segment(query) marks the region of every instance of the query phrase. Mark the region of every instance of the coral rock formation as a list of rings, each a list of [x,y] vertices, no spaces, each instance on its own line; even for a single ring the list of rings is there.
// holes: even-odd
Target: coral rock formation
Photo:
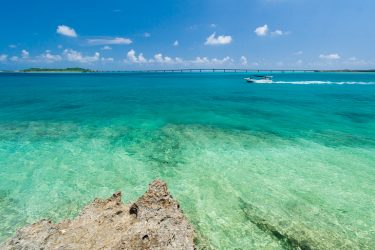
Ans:
[[[193,229],[180,209],[178,202],[173,199],[169,192],[165,183],[159,180],[156,180],[150,184],[147,192],[134,203],[130,205],[126,205],[121,202],[121,192],[116,193],[107,200],[101,200],[97,199],[92,203],[84,208],[81,214],[76,218],[72,220],[66,220],[54,225],[51,221],[44,220],[28,226],[19,230],[15,237],[5,242],[1,249],[195,249],[194,240],[195,234]]]

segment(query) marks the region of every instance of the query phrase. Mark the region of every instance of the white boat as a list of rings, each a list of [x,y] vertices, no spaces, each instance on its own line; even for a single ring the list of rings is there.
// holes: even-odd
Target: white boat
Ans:
[[[274,82],[272,80],[272,76],[255,75],[251,76],[247,78],[244,78],[244,80],[245,80],[249,83],[270,83]]]

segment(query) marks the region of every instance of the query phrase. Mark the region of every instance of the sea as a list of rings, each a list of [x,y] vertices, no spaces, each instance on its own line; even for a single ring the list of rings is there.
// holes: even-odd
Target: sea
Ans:
[[[252,73],[141,73],[51,73],[0,73],[0,243],[14,235],[17,229],[44,218],[57,222],[67,218],[74,218],[82,208],[96,198],[106,198],[117,191],[123,191],[123,202],[133,202],[146,191],[149,183],[158,178],[166,182],[173,197],[178,200],[185,214],[196,230],[198,247],[205,249],[374,249],[375,243],[375,73],[266,73],[273,76],[273,84],[249,84],[243,79]]]

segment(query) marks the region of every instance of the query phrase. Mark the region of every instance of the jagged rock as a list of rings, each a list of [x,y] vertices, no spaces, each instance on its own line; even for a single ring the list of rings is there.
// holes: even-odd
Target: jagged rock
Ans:
[[[101,200],[97,199],[83,209],[82,213],[76,218],[72,220],[66,220],[54,225],[51,221],[44,220],[28,226],[19,230],[14,238],[7,241],[0,248],[3,249],[195,249],[194,240],[195,234],[194,230],[185,217],[179,207],[178,202],[173,199],[169,192],[165,183],[159,180],[156,180],[150,184],[147,192],[132,205],[126,205],[121,202],[121,192],[116,193],[107,200]]]

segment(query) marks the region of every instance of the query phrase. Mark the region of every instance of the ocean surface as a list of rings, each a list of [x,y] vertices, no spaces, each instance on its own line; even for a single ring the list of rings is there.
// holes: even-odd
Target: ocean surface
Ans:
[[[118,190],[122,190],[125,202],[131,202],[146,191],[148,183],[157,178],[165,179],[171,191],[194,226],[199,236],[199,246],[216,249],[289,249],[297,246],[313,246],[325,249],[372,249],[375,245],[375,74],[349,73],[273,73],[275,84],[248,84],[242,79],[249,74],[237,73],[152,73],[46,74],[4,74],[0,75],[0,242],[13,235],[17,228],[44,218],[49,218],[55,221],[76,216],[82,207],[97,197],[106,198]]]

